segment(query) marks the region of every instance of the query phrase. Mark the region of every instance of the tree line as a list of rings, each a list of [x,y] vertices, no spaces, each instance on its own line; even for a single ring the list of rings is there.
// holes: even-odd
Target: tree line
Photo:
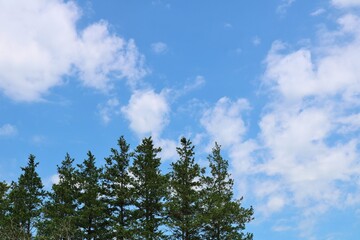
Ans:
[[[17,181],[10,184],[0,181],[0,239],[118,239],[122,240],[129,239],[170,239],[193,240],[199,239],[218,240],[252,240],[254,235],[245,231],[245,225],[253,219],[253,207],[245,208],[241,205],[242,198],[234,199],[233,188],[234,182],[228,171],[228,161],[221,156],[221,148],[216,142],[208,158],[208,172],[195,161],[194,145],[189,139],[181,138],[180,145],[177,149],[178,159],[170,165],[169,173],[164,174],[161,170],[160,148],[155,147],[151,137],[145,138],[132,152],[124,137],[120,137],[116,148],[112,148],[109,157],[105,158],[105,164],[98,168],[94,155],[89,151],[85,160],[80,164],[75,165],[69,153],[57,168],[59,181],[53,184],[51,191],[45,191],[42,181],[36,170],[38,166],[34,155],[30,155],[27,166],[21,168],[22,172]]]

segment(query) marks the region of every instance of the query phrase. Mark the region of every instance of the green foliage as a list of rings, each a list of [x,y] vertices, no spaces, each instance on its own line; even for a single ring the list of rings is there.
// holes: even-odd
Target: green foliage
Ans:
[[[130,159],[132,155],[129,151],[130,145],[126,143],[126,139],[122,136],[118,141],[119,150],[112,148],[111,151],[111,155],[105,159],[106,161],[103,179],[104,202],[106,202],[109,209],[109,220],[108,231],[109,233],[108,238],[114,238],[122,240],[125,239],[131,239],[132,234],[131,232],[132,220],[131,212],[132,194],[131,179],[128,171]]]
[[[132,153],[124,137],[119,137],[117,149],[111,149],[111,154],[106,158],[104,167],[97,167],[95,156],[89,151],[85,160],[80,164],[74,166],[75,161],[68,153],[57,170],[59,181],[53,184],[52,189],[49,193],[44,191],[41,179],[36,171],[37,165],[34,155],[30,155],[27,166],[22,168],[22,172],[17,181],[9,184],[0,181],[0,239],[30,239],[51,239],[55,240],[86,239],[143,239],[220,240],[252,240],[254,235],[245,232],[245,227],[253,218],[253,208],[242,208],[241,199],[234,199],[233,188],[234,182],[228,171],[229,163],[221,155],[221,149],[217,142],[208,158],[210,171],[207,175],[195,160],[195,148],[190,140],[183,137],[177,150],[179,158],[171,164],[170,172],[166,175],[161,172],[160,148],[155,148],[151,137],[144,138]]]
[[[182,138],[180,142],[182,146],[177,148],[179,159],[175,162],[171,164],[169,195],[166,205],[167,213],[167,224],[171,231],[171,239],[200,239],[200,221],[199,217],[200,211],[200,190],[201,184],[200,179],[202,170],[199,165],[195,163],[194,154],[194,147],[191,142],[185,138]]]
[[[163,236],[163,231],[159,228],[163,224],[164,204],[164,200],[166,193],[167,177],[163,175],[160,170],[161,159],[157,155],[161,150],[161,148],[154,148],[152,138],[144,138],[139,146],[135,149],[133,165],[129,168],[133,176],[134,198],[134,204],[135,208],[134,213],[135,224],[134,226],[136,230],[134,233],[133,239],[161,239]]]
[[[10,222],[9,221],[8,214],[9,206],[8,195],[9,185],[4,182],[0,182],[0,239],[6,239],[9,231]]]
[[[77,218],[78,222],[81,232],[81,239],[96,239],[103,238],[106,233],[106,225],[107,209],[106,204],[102,201],[101,197],[102,191],[101,184],[102,168],[97,168],[94,155],[89,151],[87,155],[89,157],[84,160],[82,164],[78,165],[79,169],[76,173],[77,177],[77,182],[79,190],[78,203],[78,211]]]
[[[74,159],[71,158],[69,154],[66,154],[65,158],[62,162],[61,166],[57,166],[57,170],[59,179],[58,183],[53,184],[52,191],[49,195],[49,199],[45,204],[43,209],[44,215],[44,220],[40,226],[38,235],[50,239],[73,239],[79,236],[79,232],[77,228],[77,201],[78,193],[76,173],[73,165]]]
[[[10,227],[9,231],[14,239],[31,239],[39,222],[44,198],[46,193],[43,189],[43,185],[41,179],[36,171],[37,163],[35,163],[35,155],[29,155],[28,166],[21,168],[23,172],[20,176],[17,183],[12,183],[9,195],[9,215]]]
[[[228,172],[228,161],[222,158],[221,153],[221,148],[216,142],[212,152],[208,157],[211,172],[211,176],[203,177],[204,187],[202,191],[202,197],[203,201],[202,206],[203,210],[202,219],[203,228],[202,233],[202,239],[217,240],[252,240],[252,234],[244,233],[241,231],[245,229],[245,224],[252,220],[253,211],[252,207],[248,208],[248,209],[241,207],[241,199],[237,200],[233,200],[233,185],[234,183]]]

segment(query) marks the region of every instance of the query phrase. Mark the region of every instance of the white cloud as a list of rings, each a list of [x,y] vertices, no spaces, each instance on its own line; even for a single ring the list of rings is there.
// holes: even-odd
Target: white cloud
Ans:
[[[200,75],[197,75],[192,83],[188,84],[185,85],[183,91],[183,92],[187,93],[185,92],[191,91],[200,87],[204,85],[206,81],[204,77]]]
[[[14,126],[10,124],[4,124],[4,125],[0,127],[0,136],[13,136],[17,134],[17,128]]]
[[[77,22],[81,16],[81,10],[71,1],[53,0],[49,1],[41,0],[28,1],[24,0],[0,1],[0,30],[1,34],[0,43],[0,89],[6,96],[19,101],[33,101],[40,100],[52,88],[63,84],[63,77],[68,75],[73,76],[78,74],[84,85],[103,90],[111,89],[110,76],[117,78],[127,78],[131,84],[147,72],[143,66],[143,56],[138,52],[132,39],[127,41],[109,32],[107,24],[104,20],[88,26],[83,30],[77,30]]]
[[[58,184],[60,180],[60,178],[58,174],[55,174],[51,176],[50,179],[51,185],[56,184]]]
[[[109,34],[107,23],[102,21],[86,28],[81,34],[81,40],[79,43],[79,54],[75,63],[79,70],[81,79],[86,86],[93,87],[102,90],[106,90],[112,87],[109,83],[110,79],[109,76],[111,75],[117,78],[127,78],[131,84],[146,74],[146,70],[142,67],[143,61],[143,56],[140,55],[133,40],[126,41],[118,36]]]
[[[312,56],[312,49],[303,48],[294,52],[286,53],[282,53],[286,48],[284,44],[280,42],[275,42],[266,60],[267,68],[265,75],[265,82],[272,84],[273,88],[280,92],[284,98],[298,100],[305,97],[322,96],[334,96],[338,94],[349,101],[354,100],[360,91],[359,79],[360,71],[360,57],[358,53],[360,50],[360,33],[357,27],[360,19],[353,15],[346,15],[338,20],[341,29],[332,36],[337,37],[342,37],[345,35],[350,35],[354,38],[353,42],[334,45],[334,42],[329,46],[324,45],[322,56]]]
[[[208,152],[212,148],[215,141],[222,146],[223,151],[227,151],[232,173],[236,181],[239,196],[245,196],[248,192],[248,186],[250,186],[247,178],[248,174],[254,173],[254,159],[252,155],[258,148],[256,141],[251,139],[245,139],[245,135],[248,129],[245,123],[243,115],[250,109],[249,102],[245,99],[239,99],[233,101],[226,97],[223,97],[216,102],[215,106],[206,109],[203,114],[200,120],[201,125],[205,128],[205,134],[198,135],[198,139],[193,142],[204,142],[205,137],[210,138],[210,142],[207,144],[206,149]]]
[[[56,174],[49,176],[45,178],[43,182],[45,189],[50,190],[54,184],[58,184],[60,180],[59,174]]]
[[[297,207],[302,207],[317,206],[317,204],[326,204],[330,206],[336,206],[340,202],[346,192],[341,193],[335,186],[335,181],[341,181],[350,183],[351,176],[358,174],[359,167],[356,166],[357,153],[356,150],[357,141],[352,141],[333,145],[327,143],[328,136],[330,136],[334,127],[330,121],[333,117],[326,110],[320,109],[307,109],[299,112],[283,110],[276,108],[273,112],[264,116],[260,125],[265,148],[270,149],[268,157],[264,164],[260,164],[260,169],[270,177],[274,176],[281,179],[286,185],[283,189],[284,193],[290,193],[291,197],[287,201],[293,201]]]
[[[163,42],[155,42],[157,43],[152,43],[151,46],[152,51],[157,54],[163,54],[167,52],[168,50],[168,45]]]
[[[120,112],[120,104],[117,98],[110,98],[105,104],[99,105],[98,106],[100,116],[104,124],[108,124],[111,120],[114,115],[118,115]]]
[[[352,7],[360,6],[360,0],[331,0],[332,4],[336,6],[341,8]]]
[[[162,150],[159,155],[161,157],[162,161],[173,160],[175,160],[178,155],[176,150],[177,144],[177,142],[173,140],[170,139],[154,138],[154,144],[157,146],[161,147]]]
[[[320,8],[310,13],[311,16],[318,16],[326,12],[326,10],[322,8]]]
[[[224,98],[219,99],[213,108],[210,108],[205,111],[200,121],[203,126],[212,139],[225,147],[228,147],[234,144],[241,142],[243,136],[246,131],[246,127],[241,115],[243,111],[249,109],[249,104],[247,100],[243,99],[239,99],[233,102],[227,97],[222,97]]]
[[[261,174],[263,181],[253,182],[254,193],[260,200],[263,211],[280,211],[284,207],[289,206],[301,209],[300,231],[305,228],[310,229],[316,222],[315,218],[331,208],[346,207],[358,201],[352,194],[359,192],[360,188],[356,180],[360,173],[359,155],[359,141],[357,137],[360,129],[358,124],[360,104],[360,54],[360,40],[359,17],[349,14],[338,19],[339,28],[335,31],[323,31],[318,33],[320,40],[319,46],[306,47],[293,51],[288,51],[286,44],[278,41],[274,43],[265,61],[266,67],[263,81],[271,93],[272,98],[265,108],[259,124],[260,128],[259,143],[262,147],[261,154],[261,160],[254,163],[251,174]],[[324,42],[320,41],[329,38]]]
[[[130,128],[136,133],[141,136],[148,134],[152,134],[155,138],[160,135],[163,129],[168,123],[168,116],[170,109],[166,97],[164,93],[156,93],[152,90],[138,90],[133,93],[129,101],[128,105],[121,108],[121,110],[130,123]]]
[[[167,94],[167,90],[157,93],[150,89],[151,90],[138,90],[133,93],[129,101],[128,105],[121,108],[121,111],[130,123],[130,128],[141,138],[147,136],[152,136],[154,143],[157,147],[161,147],[162,151],[158,155],[165,161],[170,160],[174,160],[177,156],[176,148],[177,146],[177,142],[170,139],[162,138],[161,133],[169,122],[170,107],[168,103]]]
[[[40,145],[46,142],[46,137],[42,135],[35,135],[31,137],[31,142],[36,145]]]
[[[287,11],[295,1],[296,0],[282,0],[281,4],[277,7],[277,12],[281,14],[285,14]]]

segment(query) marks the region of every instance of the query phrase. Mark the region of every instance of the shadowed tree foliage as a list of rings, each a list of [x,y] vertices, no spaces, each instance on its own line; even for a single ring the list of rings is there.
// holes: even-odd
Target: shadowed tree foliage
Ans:
[[[69,154],[66,154],[65,158],[62,162],[61,166],[57,166],[59,182],[53,184],[52,191],[49,195],[49,199],[45,204],[43,209],[44,215],[44,220],[39,229],[39,235],[46,239],[74,239],[80,236],[77,226],[77,200],[78,195],[77,182],[75,168],[73,165],[74,159],[71,158]]]
[[[77,179],[77,183],[79,188],[78,205],[78,222],[81,232],[81,239],[104,239],[107,232],[106,228],[107,222],[107,217],[108,217],[106,204],[101,200],[102,189],[101,184],[102,168],[98,168],[95,163],[95,158],[93,154],[89,151],[87,155],[89,157],[84,160],[82,164],[78,165],[79,169],[76,171]]]
[[[43,189],[43,185],[41,179],[36,171],[36,168],[39,163],[35,163],[35,155],[30,155],[28,161],[28,166],[21,168],[23,172],[20,176],[17,183],[12,183],[9,195],[9,213],[10,229],[13,239],[31,239],[36,231],[36,227],[39,223],[43,201],[46,193]]]
[[[8,192],[9,188],[8,184],[4,182],[0,182],[0,239],[9,239],[9,236],[8,236],[10,229],[10,223],[8,213],[9,215],[9,209]]]
[[[204,188],[202,191],[202,209],[203,207],[202,222],[203,226],[202,233],[202,239],[215,240],[250,240],[254,237],[249,233],[243,233],[246,223],[250,222],[253,218],[253,211],[252,207],[246,209],[241,206],[241,199],[237,200],[233,200],[233,185],[234,183],[228,172],[228,161],[222,158],[221,153],[221,148],[216,142],[211,154],[208,157],[211,175],[203,178],[204,184]]]
[[[122,240],[132,238],[131,227],[132,226],[131,209],[130,209],[133,196],[131,184],[131,179],[128,171],[130,159],[132,154],[129,151],[130,146],[126,142],[125,138],[122,136],[118,141],[119,150],[112,148],[111,150],[111,154],[106,160],[103,185],[104,195],[104,201],[106,202],[109,209],[109,224],[108,228],[109,233],[108,238],[114,238]]]
[[[180,139],[181,147],[176,148],[180,159],[171,164],[170,180],[169,195],[166,205],[167,215],[167,224],[171,231],[170,239],[180,239],[185,240],[196,239],[200,239],[200,220],[199,216],[200,212],[200,194],[201,181],[200,183],[202,169],[200,167],[195,161],[194,156],[194,147],[191,141],[184,138]]]
[[[134,154],[134,160],[130,170],[133,176],[134,198],[134,207],[135,205],[134,214],[135,222],[133,239],[144,239],[148,240],[153,239],[161,239],[164,237],[164,233],[159,227],[163,225],[164,209],[164,198],[166,193],[167,177],[161,173],[160,169],[161,159],[157,156],[161,149],[162,148],[154,148],[153,142],[151,137],[143,139],[141,144],[136,147]]]

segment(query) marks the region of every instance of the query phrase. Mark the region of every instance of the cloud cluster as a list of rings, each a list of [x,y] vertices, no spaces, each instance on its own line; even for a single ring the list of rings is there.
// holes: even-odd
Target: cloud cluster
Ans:
[[[360,174],[359,149],[359,141],[357,137],[360,129],[358,121],[360,106],[360,43],[359,18],[355,15],[348,14],[337,20],[339,28],[334,31],[323,31],[319,33],[321,39],[327,39],[326,42],[321,42],[319,47],[306,47],[293,51],[288,51],[286,44],[278,41],[274,43],[265,61],[266,67],[263,82],[268,88],[272,96],[260,121],[260,142],[263,152],[261,160],[257,162],[255,174],[262,174],[262,180],[255,183],[255,195],[264,202],[262,209],[266,214],[282,210],[285,206],[294,206],[300,209],[307,209],[301,213],[305,219],[310,219],[332,207],[349,206],[359,202],[359,198],[353,198],[354,194],[360,194],[360,186],[357,179]],[[350,4],[350,1],[335,1],[344,4]]]
[[[256,209],[265,216],[290,208],[300,213],[298,218],[286,219],[287,223],[274,226],[278,231],[299,230],[307,239],[316,221],[316,217],[332,208],[350,207],[360,203],[360,183],[358,179],[360,172],[360,143],[358,137],[360,130],[360,54],[360,18],[353,14],[345,14],[337,19],[337,29],[331,31],[322,29],[318,32],[319,44],[311,47],[307,46],[292,51],[287,44],[280,41],[274,42],[264,61],[265,70],[262,82],[269,100],[263,109],[259,122],[259,131],[256,139],[246,139],[247,126],[243,113],[249,106],[246,100],[232,101],[226,97],[221,99],[212,107],[207,109],[201,119],[201,123],[209,137],[220,142],[225,148],[231,161],[240,194],[252,195],[258,201]],[[360,1],[332,1],[348,6],[356,5]],[[288,226],[295,222],[297,226]]]
[[[133,40],[127,41],[120,37],[110,33],[106,21],[101,21],[88,26],[82,30],[78,30],[77,23],[81,16],[80,10],[73,1],[53,0],[36,0],[32,1],[20,0],[13,1],[0,1],[0,30],[1,34],[0,43],[0,91],[10,98],[20,101],[34,101],[39,100],[52,88],[64,83],[63,76],[78,76],[84,85],[105,91],[111,88],[110,77],[117,79],[127,78],[132,84],[146,73],[143,63],[143,57],[138,51]]]

